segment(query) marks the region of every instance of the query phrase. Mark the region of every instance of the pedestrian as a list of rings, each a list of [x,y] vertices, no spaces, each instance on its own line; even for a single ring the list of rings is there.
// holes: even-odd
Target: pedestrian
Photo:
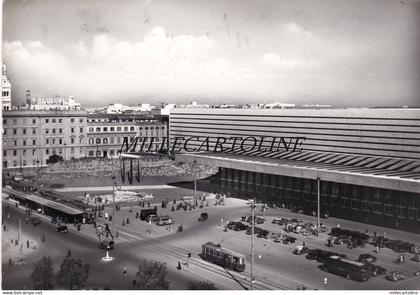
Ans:
[[[27,248],[29,248],[30,244],[28,239],[27,242]]]
[[[71,251],[70,248],[67,252],[67,257],[71,257]]]
[[[122,222],[122,226],[125,226],[125,220],[123,218]]]
[[[377,232],[375,230],[374,232],[374,236],[376,239],[377,236]]]
[[[135,281],[137,280],[133,280],[132,283],[133,287],[135,287],[137,282]]]
[[[128,217],[126,223],[127,224],[131,223],[130,222]]]
[[[306,243],[305,245],[305,241],[303,241],[303,247],[305,247]]]
[[[136,217],[138,220],[139,216],[139,212],[136,212]]]
[[[5,223],[3,226],[3,231],[6,231],[7,230],[6,225]]]
[[[123,270],[123,275],[126,276],[127,274],[127,266],[125,266]]]
[[[80,231],[81,227],[81,225],[79,222],[77,225],[77,231]]]

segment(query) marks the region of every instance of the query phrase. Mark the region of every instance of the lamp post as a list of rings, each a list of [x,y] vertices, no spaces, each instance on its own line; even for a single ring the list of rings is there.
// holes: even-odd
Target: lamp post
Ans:
[[[193,166],[194,182],[194,193],[195,207],[197,204],[197,191],[196,174],[196,166],[197,162],[195,159],[193,162]]]
[[[254,218],[255,214],[255,198],[254,198],[251,205],[251,271],[250,286],[252,291],[253,289],[254,278],[253,273],[254,255],[254,238],[255,222]]]
[[[113,179],[113,188],[112,201],[113,199],[112,206],[112,219],[113,233],[113,237],[115,237],[115,204],[115,189],[120,190],[121,188],[117,186],[116,182],[115,181],[115,176],[110,177]]]
[[[320,178],[318,175],[317,180],[317,227],[319,230],[320,226]]]

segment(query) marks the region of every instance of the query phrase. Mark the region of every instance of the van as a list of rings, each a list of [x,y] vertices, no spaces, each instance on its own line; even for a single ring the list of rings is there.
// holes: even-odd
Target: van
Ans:
[[[159,216],[157,221],[156,224],[157,225],[161,226],[173,224],[174,222],[170,216]]]
[[[153,214],[157,214],[157,208],[149,208],[147,209],[142,209],[140,212],[140,220],[146,220],[148,216]]]

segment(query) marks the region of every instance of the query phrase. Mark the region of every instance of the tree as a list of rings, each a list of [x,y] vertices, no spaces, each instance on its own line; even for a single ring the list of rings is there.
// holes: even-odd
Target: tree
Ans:
[[[52,266],[51,258],[49,257],[44,256],[34,264],[34,268],[30,276],[33,283],[33,289],[38,290],[49,290],[53,289],[53,280],[54,276],[53,272],[54,270]]]
[[[214,284],[214,283],[207,281],[189,281],[187,286],[188,290],[217,290],[217,289]]]
[[[81,260],[74,258],[70,257],[66,257],[63,261],[60,267],[60,270],[56,276],[56,280],[59,285],[69,290],[78,289],[82,289],[89,275],[89,265],[83,264]]]
[[[48,163],[46,164],[50,164],[57,163],[59,161],[63,161],[63,157],[59,155],[55,154],[51,155],[50,155],[46,162]]]
[[[169,289],[169,280],[167,280],[166,264],[156,261],[148,261],[144,260],[142,265],[140,265],[136,274],[135,286],[137,289],[148,290],[165,290]]]

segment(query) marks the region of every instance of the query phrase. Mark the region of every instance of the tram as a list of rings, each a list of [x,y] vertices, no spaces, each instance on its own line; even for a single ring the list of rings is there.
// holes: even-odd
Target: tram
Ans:
[[[223,267],[232,269],[236,271],[241,272],[245,270],[245,255],[240,254],[230,250],[224,248],[219,245],[212,242],[208,242],[202,245],[202,258],[206,260],[210,261]]]

